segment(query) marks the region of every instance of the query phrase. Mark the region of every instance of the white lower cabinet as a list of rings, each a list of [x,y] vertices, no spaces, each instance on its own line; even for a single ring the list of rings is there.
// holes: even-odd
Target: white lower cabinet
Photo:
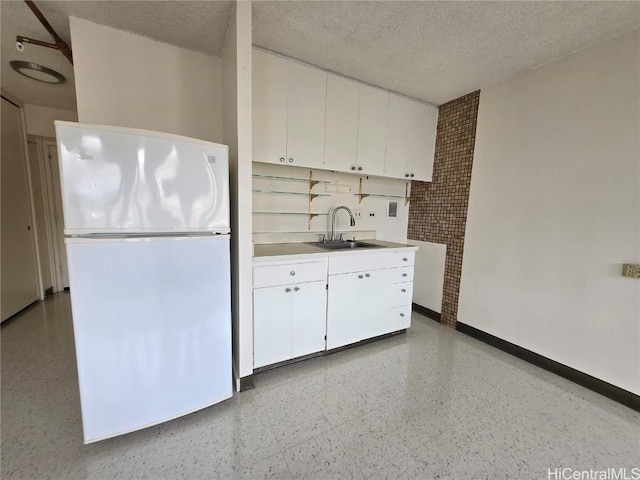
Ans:
[[[331,259],[329,269],[327,316],[327,349],[335,348],[377,336],[408,328],[410,324],[413,280],[413,268],[404,265],[413,265],[414,252],[394,253],[395,259],[391,257],[389,252],[376,254],[345,257],[347,261],[338,265],[338,259]],[[360,268],[358,271],[332,274],[332,271],[340,271],[348,267],[349,263]]]
[[[326,281],[296,285],[293,288],[292,296],[291,333],[291,358],[294,358],[324,350],[325,346],[326,324],[326,306],[327,296]]]
[[[253,270],[254,334],[254,368],[258,368],[320,351],[325,350],[327,289],[326,288],[327,262],[326,258],[318,261],[261,265],[256,265]]]
[[[329,350],[410,327],[413,281],[414,252],[409,250],[389,250],[376,253],[341,255],[302,263],[288,262],[277,264],[256,264],[253,269],[254,297],[254,369],[328,349]]]

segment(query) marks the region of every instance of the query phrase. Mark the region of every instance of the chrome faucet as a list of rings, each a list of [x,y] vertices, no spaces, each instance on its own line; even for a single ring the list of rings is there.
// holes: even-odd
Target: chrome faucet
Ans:
[[[332,218],[331,230],[330,241],[334,241],[336,240],[335,235],[335,219],[337,211],[342,209],[347,211],[350,216],[350,224],[351,226],[355,226],[355,220],[352,212],[348,207],[344,206],[339,206],[333,209],[331,214]]]

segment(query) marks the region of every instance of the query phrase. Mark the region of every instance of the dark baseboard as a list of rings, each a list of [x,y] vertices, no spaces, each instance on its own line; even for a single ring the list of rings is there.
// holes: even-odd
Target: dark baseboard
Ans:
[[[604,381],[555,361],[468,325],[458,322],[455,329],[461,332],[537,366],[567,379],[635,410],[640,412],[640,396]]]
[[[44,293],[46,297],[47,296],[52,295],[54,292],[53,287],[50,287],[46,288]]]
[[[429,318],[438,322],[441,322],[441,314],[422,306],[415,303],[412,303],[412,310]]]
[[[253,370],[254,374],[262,373],[267,371],[305,361],[314,358],[325,356],[376,341],[401,334],[406,333],[406,329],[396,331],[370,338],[351,344],[339,347],[329,350],[325,350],[287,360],[257,368]]]
[[[239,379],[240,385],[239,391],[241,392],[247,390],[253,389],[254,387],[253,379],[253,375],[247,375],[249,376],[242,377]]]

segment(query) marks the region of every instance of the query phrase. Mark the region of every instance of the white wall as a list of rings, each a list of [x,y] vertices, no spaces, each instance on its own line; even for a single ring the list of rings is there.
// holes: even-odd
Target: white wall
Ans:
[[[74,111],[58,109],[29,104],[25,104],[24,107],[26,122],[27,134],[37,136],[55,138],[54,120],[72,121],[73,122],[78,121],[78,114]]]
[[[232,216],[232,293],[234,373],[236,380],[253,374],[253,340],[251,214],[251,161],[252,155],[251,124],[251,2],[238,2],[228,27],[226,34],[222,57],[224,112],[223,118],[224,132],[224,142],[230,146],[230,169]]]
[[[413,302],[441,314],[442,310],[443,287],[446,256],[446,250],[447,246],[442,244],[412,240],[409,242],[416,245],[420,248],[416,253],[414,268],[414,279]]]
[[[220,58],[190,51],[80,19],[71,16],[70,20],[78,112],[80,122],[132,127],[178,134],[218,142],[222,142],[222,62]]]
[[[373,235],[378,239],[403,243],[407,241],[408,212],[409,206],[404,204],[405,181],[393,179],[372,177],[368,178],[350,174],[319,170],[312,170],[314,179],[329,182],[328,184],[319,184],[313,187],[313,192],[321,195],[311,202],[311,212],[325,214],[313,218],[309,229],[308,217],[304,215],[287,215],[253,214],[253,231],[262,233],[254,236],[255,243],[269,243],[282,241],[275,235],[261,235],[265,232],[316,232],[312,236],[314,240],[318,238],[319,234],[328,232],[331,227],[331,217],[326,214],[339,205],[347,206],[355,213],[360,212],[355,228],[349,225],[349,216],[344,212],[339,212],[336,217],[336,231],[345,232],[347,237],[362,231],[375,232],[367,237],[355,235],[359,238],[369,238]],[[309,197],[304,195],[253,192],[253,212],[309,212]],[[310,169],[254,162],[253,173],[258,175],[287,177],[308,179]],[[253,189],[263,191],[308,192],[308,183],[253,178]],[[370,196],[358,201],[359,179],[363,177],[363,192],[391,195],[387,197]],[[387,218],[388,201],[398,202],[398,218]],[[345,193],[337,193],[330,190],[341,188]],[[268,241],[257,241],[257,237]]]
[[[458,320],[634,393],[640,394],[640,281],[621,277],[622,262],[640,263],[640,100],[639,31],[635,31],[481,91],[463,264]]]

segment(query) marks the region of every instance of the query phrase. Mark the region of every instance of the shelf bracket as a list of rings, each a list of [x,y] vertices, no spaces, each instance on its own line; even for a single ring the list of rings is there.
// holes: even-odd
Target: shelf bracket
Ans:
[[[404,205],[406,206],[412,199],[409,195],[409,188],[410,182],[406,182],[405,187],[405,192]]]

